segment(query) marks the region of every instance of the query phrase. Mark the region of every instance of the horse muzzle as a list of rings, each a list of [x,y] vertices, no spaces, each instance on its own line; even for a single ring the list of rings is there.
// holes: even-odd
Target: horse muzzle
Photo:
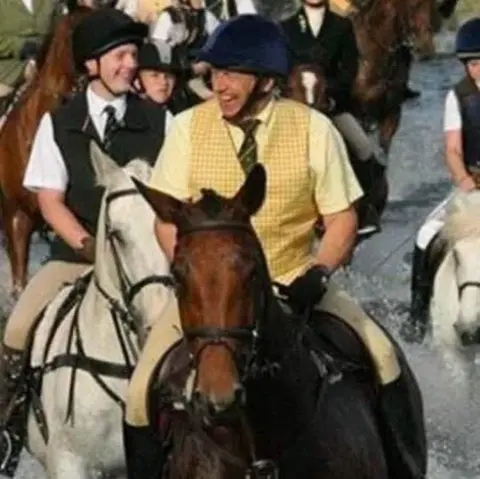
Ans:
[[[480,344],[480,324],[476,323],[472,325],[466,325],[457,323],[453,326],[462,345],[466,347]]]
[[[223,424],[227,424],[236,419],[239,415],[246,402],[246,393],[243,385],[236,385],[230,397],[218,398],[213,394],[207,395],[197,389],[193,394],[191,402],[192,407],[195,414],[207,426]]]

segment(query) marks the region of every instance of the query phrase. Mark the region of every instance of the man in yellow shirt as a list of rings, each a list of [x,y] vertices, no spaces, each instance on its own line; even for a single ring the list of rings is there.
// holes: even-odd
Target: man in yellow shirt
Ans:
[[[384,440],[392,478],[421,479],[425,472],[425,452],[422,427],[415,421],[395,349],[383,331],[352,298],[332,284],[326,287],[330,274],[338,268],[349,254],[355,240],[357,220],[352,203],[363,195],[347,159],[346,149],[338,132],[325,116],[297,102],[275,98],[276,79],[288,75],[289,63],[285,39],[275,24],[257,15],[242,15],[226,22],[215,31],[202,50],[199,59],[212,65],[213,99],[180,114],[174,120],[152,175],[151,186],[181,200],[198,197],[202,188],[212,188],[222,195],[232,197],[255,162],[260,161],[267,170],[267,195],[262,208],[252,221],[265,253],[273,280],[291,285],[291,303],[299,308],[315,305],[344,319],[365,343],[371,354],[382,388],[380,400]],[[151,332],[129,386],[125,422],[125,444],[129,479],[159,477],[163,459],[148,422],[147,407],[147,390],[152,373],[160,358],[180,336],[178,310],[173,297],[170,312],[160,319]],[[156,220],[155,231],[160,245],[171,260],[176,240],[175,226]],[[325,233],[315,255],[311,254],[312,229],[320,214],[323,218]]]

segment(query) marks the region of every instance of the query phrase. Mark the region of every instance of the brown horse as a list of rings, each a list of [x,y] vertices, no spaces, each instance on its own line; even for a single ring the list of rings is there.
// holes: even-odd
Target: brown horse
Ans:
[[[378,124],[379,143],[387,156],[390,149],[392,139],[399,125],[401,114],[401,106],[405,99],[404,94],[408,82],[411,64],[413,59],[412,52],[415,46],[420,55],[428,57],[434,54],[433,31],[435,0],[371,0],[368,6],[353,17],[358,46],[361,53],[361,63],[354,90],[354,94],[358,116],[363,119],[366,125]]]
[[[46,52],[35,78],[9,114],[0,133],[0,177],[1,223],[4,229],[7,251],[11,266],[13,293],[17,296],[25,286],[27,279],[28,253],[32,231],[39,219],[38,207],[35,195],[23,188],[22,183],[33,140],[41,118],[47,112],[52,111],[73,88],[76,78],[71,49],[71,33],[75,25],[92,10],[85,8],[78,8],[74,13],[61,18],[49,37],[44,48]]]
[[[377,416],[377,388],[370,358],[363,345],[344,323],[334,316],[318,311],[297,316],[290,313],[287,306],[274,296],[264,252],[251,224],[251,218],[261,208],[266,192],[266,174],[263,165],[256,165],[233,198],[226,198],[210,190],[203,190],[202,198],[194,203],[185,203],[138,183],[138,187],[162,220],[177,227],[177,243],[171,270],[175,280],[182,328],[185,338],[163,358],[172,365],[171,379],[178,379],[175,388],[169,380],[158,399],[170,432],[173,451],[178,446],[175,416],[179,413],[189,421],[190,427],[209,448],[211,465],[222,463],[237,464],[237,475],[230,475],[220,468],[200,475],[172,475],[177,479],[200,477],[219,479],[241,478],[326,479],[389,479],[386,460],[389,443],[383,443]],[[415,442],[415,454],[426,464],[426,452],[420,391],[408,366],[404,363],[413,405],[421,432]],[[245,438],[253,447],[250,455],[243,449],[235,460],[228,446],[231,435]],[[182,363],[192,386],[186,389],[184,380],[179,380],[178,350],[185,350],[187,361]],[[185,450],[170,459],[200,465],[203,458],[190,459],[191,450]],[[227,444],[218,445],[219,435]]]

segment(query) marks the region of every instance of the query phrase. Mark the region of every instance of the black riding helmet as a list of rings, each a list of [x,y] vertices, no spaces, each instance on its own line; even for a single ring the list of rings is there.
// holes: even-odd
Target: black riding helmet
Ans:
[[[157,40],[145,43],[141,47],[138,56],[138,71],[145,70],[150,70],[161,71],[178,75],[185,73],[178,59],[178,56],[173,48],[165,42]]]
[[[85,71],[84,63],[88,60],[98,58],[112,49],[122,45],[132,43],[140,47],[148,35],[148,26],[142,23],[136,22],[126,14],[116,9],[101,9],[95,11],[90,15],[80,22],[73,32],[72,41],[73,56],[76,68],[81,72]]]

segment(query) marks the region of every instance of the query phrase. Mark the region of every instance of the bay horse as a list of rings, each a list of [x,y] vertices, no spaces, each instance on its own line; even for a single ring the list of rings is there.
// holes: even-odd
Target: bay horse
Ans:
[[[446,367],[453,372],[453,377],[468,384],[469,369],[475,367],[472,359],[480,344],[480,257],[477,252],[480,245],[480,189],[467,193],[459,191],[452,195],[447,206],[445,223],[439,234],[441,242],[446,245],[438,268],[434,274],[433,290],[430,305],[430,314],[433,343],[443,358]]]
[[[331,106],[328,101],[327,94],[327,81],[323,70],[318,64],[308,63],[298,63],[293,66],[285,86],[282,91],[283,95],[305,104],[318,111],[328,116],[331,114]],[[350,162],[366,195],[356,203],[357,214],[361,215],[365,212],[366,204],[373,205],[380,218],[387,204],[388,194],[388,182],[385,168],[378,161],[368,162],[363,162],[357,159],[346,142]],[[322,231],[321,225],[317,225],[317,233]]]
[[[83,479],[91,477],[125,478],[125,461],[123,449],[122,415],[128,381],[149,330],[168,304],[170,279],[167,259],[158,246],[153,233],[154,212],[132,183],[131,176],[145,182],[149,180],[151,168],[145,161],[138,159],[130,161],[124,168],[120,168],[96,146],[92,144],[92,165],[99,185],[105,187],[98,223],[96,242],[96,261],[91,273],[87,273],[75,283],[64,287],[47,307],[31,336],[30,405],[28,417],[26,446],[45,468],[49,478]]]
[[[171,422],[172,452],[166,477],[171,479],[248,477],[252,478],[353,479],[390,479],[385,453],[376,412],[377,383],[367,351],[347,326],[333,316],[319,311],[312,322],[309,314],[297,316],[289,313],[287,306],[275,297],[265,257],[250,220],[261,207],[266,193],[266,174],[263,165],[256,165],[233,198],[225,198],[210,190],[203,190],[201,198],[195,202],[185,203],[137,182],[137,186],[162,221],[176,225],[177,240],[171,271],[174,278],[184,338],[166,354],[174,368],[180,364],[174,358],[176,348],[187,349],[187,360],[184,374],[190,387],[185,391],[185,382],[164,382],[156,409],[166,410]],[[189,419],[192,432],[205,447],[186,450],[175,434],[178,405],[183,406],[180,415]],[[418,416],[422,422],[421,396],[411,371],[405,366]],[[425,443],[418,441],[418,454],[426,456]],[[199,476],[185,464],[204,468]],[[238,468],[235,476],[222,465]],[[204,452],[208,450],[206,463],[202,463]],[[238,443],[252,446],[238,448]]]
[[[71,43],[71,34],[73,29],[91,10],[85,7],[78,7],[73,13],[61,18],[44,45],[45,56],[34,79],[8,115],[0,133],[0,223],[3,225],[7,252],[11,267],[13,295],[18,295],[23,289],[27,281],[28,255],[31,235],[35,226],[39,224],[40,217],[35,195],[22,186],[23,178],[36,131],[42,117],[47,112],[53,111],[72,90],[76,82],[76,77],[73,61]]]

